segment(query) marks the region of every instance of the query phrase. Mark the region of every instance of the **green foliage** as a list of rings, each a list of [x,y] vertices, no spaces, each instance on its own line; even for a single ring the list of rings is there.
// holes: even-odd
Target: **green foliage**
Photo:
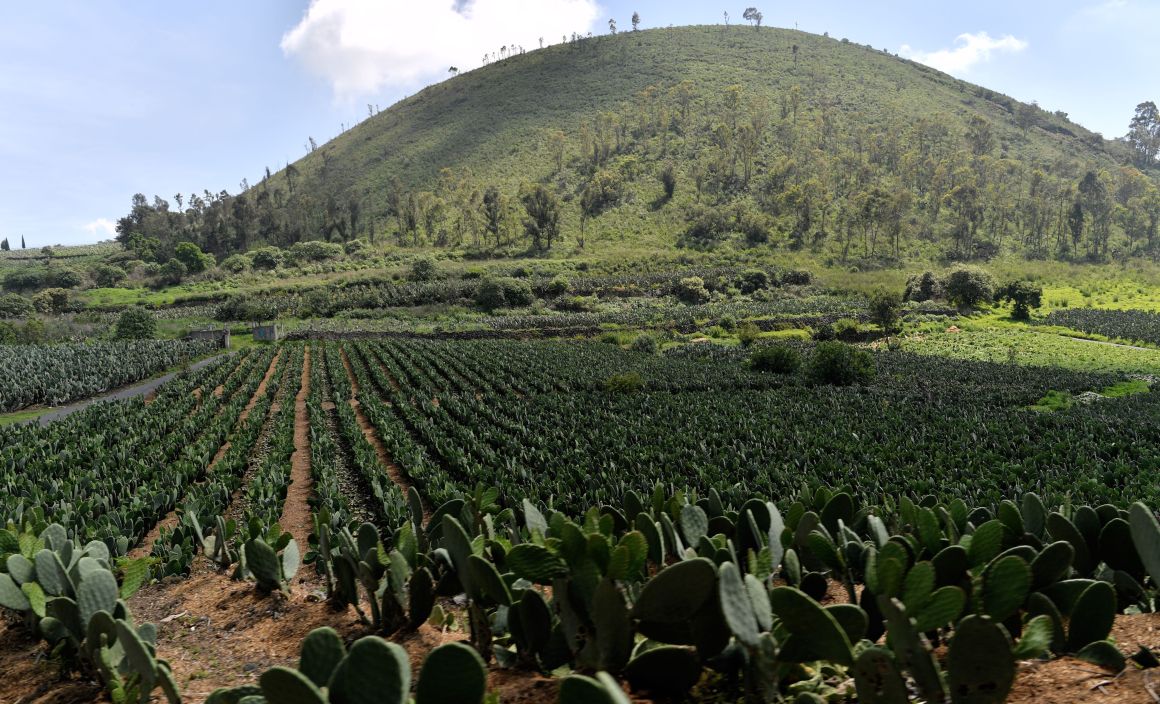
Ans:
[[[897,295],[880,289],[871,295],[869,303],[871,322],[879,325],[883,332],[889,334],[898,330],[900,301]]]
[[[612,393],[633,393],[641,390],[644,385],[643,380],[639,373],[633,372],[618,374],[613,374],[605,380],[603,385],[605,390]]]
[[[118,286],[127,276],[126,271],[120,267],[109,264],[98,264],[92,271],[92,277],[97,286],[109,288]]]
[[[654,336],[648,333],[644,333],[635,337],[630,346],[632,350],[646,354],[656,354],[659,349],[659,344]]]
[[[5,294],[0,296],[0,318],[16,319],[25,317],[33,313],[34,308],[32,302],[27,298],[18,294]]]
[[[285,259],[285,252],[276,246],[266,246],[250,252],[249,257],[254,268],[264,270],[271,270],[275,269],[283,263]]]
[[[435,280],[438,276],[438,269],[434,261],[428,258],[420,258],[413,263],[408,277],[413,281],[417,281],[421,282]]]
[[[1012,317],[1018,320],[1029,320],[1031,310],[1037,308],[1041,305],[1042,287],[1029,281],[1020,280],[1011,282],[997,290],[995,294],[997,300],[1007,300],[1013,304]]]
[[[118,340],[143,340],[155,337],[156,331],[156,320],[152,312],[142,307],[136,306],[125,309],[118,317],[115,335]]]
[[[943,290],[948,301],[956,305],[967,307],[973,307],[993,300],[995,287],[993,277],[983,269],[971,266],[964,266],[953,270],[947,274],[943,282]]]
[[[234,254],[224,259],[219,266],[226,271],[233,273],[242,273],[249,270],[251,265],[250,258],[242,254]]]
[[[289,248],[287,253],[290,259],[299,263],[318,262],[336,259],[344,254],[343,245],[319,240],[309,240],[296,243]]]
[[[837,341],[824,341],[818,343],[809,358],[805,369],[807,377],[815,383],[842,386],[867,383],[874,378],[876,371],[873,358],[868,351]]]
[[[175,247],[174,256],[185,268],[186,272],[192,274],[201,273],[215,265],[214,255],[202,252],[201,248],[191,242],[181,242]]]
[[[769,345],[757,348],[750,356],[749,365],[755,371],[779,374],[792,374],[797,372],[801,365],[801,353],[795,348],[784,345]]]
[[[491,311],[506,307],[520,307],[530,305],[534,299],[534,295],[528,283],[519,279],[509,278],[497,278],[486,280],[480,283],[474,298],[476,305],[487,311]]]
[[[181,261],[175,258],[171,258],[158,269],[158,277],[163,284],[170,286],[180,284],[188,272],[186,265]]]
[[[706,302],[710,296],[709,291],[706,289],[705,282],[701,277],[695,276],[680,279],[674,289],[674,293],[679,300],[688,304],[697,304]]]
[[[920,274],[915,274],[909,277],[906,283],[903,299],[909,301],[920,302],[943,298],[944,294],[942,281],[933,272],[927,271]]]

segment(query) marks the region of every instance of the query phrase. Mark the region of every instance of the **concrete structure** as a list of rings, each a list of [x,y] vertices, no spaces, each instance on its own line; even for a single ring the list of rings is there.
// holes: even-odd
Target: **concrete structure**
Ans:
[[[224,349],[230,349],[230,332],[228,328],[224,327],[220,329],[192,330],[186,335],[186,339],[208,340],[215,341]]]
[[[259,341],[276,342],[283,337],[283,331],[280,325],[276,324],[256,325],[252,328],[253,332],[253,337],[255,341]]]

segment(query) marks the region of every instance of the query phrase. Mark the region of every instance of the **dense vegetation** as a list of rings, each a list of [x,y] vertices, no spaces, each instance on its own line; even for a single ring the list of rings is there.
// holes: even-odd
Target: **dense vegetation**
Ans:
[[[91,342],[44,346],[0,346],[0,412],[14,411],[35,404],[58,405],[96,395],[104,391],[135,382],[189,361],[212,350],[214,345],[200,341],[162,341],[151,340],[130,342]]]
[[[142,258],[168,263],[185,240],[220,258],[266,245],[323,249],[363,238],[416,246],[518,252],[526,249],[612,247],[624,239],[648,246],[713,246],[728,239],[759,248],[807,248],[842,261],[905,258],[921,253],[972,259],[1010,250],[1030,256],[1102,259],[1156,252],[1160,206],[1153,161],[1123,142],[1110,142],[1055,114],[870,48],[837,39],[781,29],[687,27],[586,39],[514,56],[429,88],[365,122],[236,195],[208,192],[166,199],[137,196],[117,236]],[[271,257],[255,252],[255,267]]]

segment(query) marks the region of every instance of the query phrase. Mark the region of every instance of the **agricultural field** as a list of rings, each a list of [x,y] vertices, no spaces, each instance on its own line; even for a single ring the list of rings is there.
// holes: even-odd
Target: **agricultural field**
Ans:
[[[111,692],[154,692],[171,700],[227,702],[254,695],[281,702],[285,686],[337,696],[362,657],[397,663],[386,701],[405,701],[413,676],[420,703],[489,692],[501,701],[621,701],[626,693],[655,702],[790,697],[803,701],[961,700],[961,687],[992,686],[1013,701],[1034,701],[1033,672],[1068,661],[1122,670],[1157,599],[1160,529],[1149,506],[1160,505],[1156,395],[1145,380],[1157,367],[1152,352],[1082,340],[1029,326],[936,333],[928,321],[890,344],[783,342],[766,335],[747,345],[639,333],[627,339],[443,339],[434,335],[327,334],[227,354],[162,386],[154,398],[100,403],[47,426],[0,427],[0,604],[12,617],[0,629],[0,700],[66,686],[83,701]],[[859,352],[871,375],[851,384],[822,382],[817,362],[826,344]],[[25,656],[42,646],[66,655],[71,677]],[[760,351],[777,349],[797,362],[774,369],[757,365]],[[1117,691],[1144,692],[1147,682],[1128,670]],[[1054,395],[1098,401],[1044,405]]]

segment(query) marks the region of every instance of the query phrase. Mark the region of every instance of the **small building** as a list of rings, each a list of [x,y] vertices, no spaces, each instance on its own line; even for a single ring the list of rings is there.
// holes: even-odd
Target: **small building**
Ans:
[[[281,325],[275,323],[273,324],[259,324],[252,327],[254,341],[276,342],[282,338],[284,334]]]
[[[230,349],[230,331],[228,327],[224,327],[219,330],[211,328],[200,330],[191,330],[184,338],[188,340],[208,340],[217,342],[222,349]]]

